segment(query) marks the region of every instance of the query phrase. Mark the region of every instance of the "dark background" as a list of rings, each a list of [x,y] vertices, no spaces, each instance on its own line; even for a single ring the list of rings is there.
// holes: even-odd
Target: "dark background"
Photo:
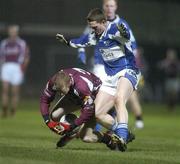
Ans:
[[[31,61],[28,69],[26,73],[26,77],[22,92],[23,95],[30,97],[38,96],[41,90],[44,86],[48,78],[60,68],[72,67],[76,67],[80,66],[77,60],[77,50],[63,46],[56,41],[55,35],[58,31],[64,34],[68,37],[77,37],[82,33],[86,25],[86,17],[90,9],[98,7],[101,8],[102,0],[21,0],[0,0],[0,40],[6,37],[6,28],[8,24],[19,24],[21,28],[21,36],[26,40],[30,47],[31,51]],[[163,86],[164,76],[157,68],[158,62],[165,57],[165,53],[168,48],[175,48],[178,52],[180,58],[180,1],[176,0],[120,0],[117,14],[126,19],[131,27],[139,45],[144,48],[144,55],[149,67],[147,74],[146,81],[149,96],[148,100],[159,101],[163,100]],[[93,54],[93,50],[89,47],[87,51],[88,55],[88,69],[90,66],[90,59]]]

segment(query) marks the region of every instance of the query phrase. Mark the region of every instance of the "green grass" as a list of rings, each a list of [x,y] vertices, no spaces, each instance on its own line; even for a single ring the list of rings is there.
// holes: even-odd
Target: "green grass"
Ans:
[[[165,106],[159,105],[144,105],[144,114],[145,128],[142,130],[135,130],[136,136],[136,140],[128,145],[128,151],[123,153],[116,151],[111,151],[102,144],[88,144],[76,139],[75,139],[62,149],[55,149],[55,144],[59,137],[50,131],[44,124],[38,108],[39,107],[38,102],[30,101],[23,101],[20,106],[16,116],[14,118],[0,119],[0,164],[36,164],[34,163],[43,164],[51,164],[55,163],[60,164],[87,164],[96,163],[100,164],[133,163],[141,164],[148,163],[164,163],[162,164],[171,163],[180,163],[180,107],[178,107],[174,113],[167,112]],[[134,118],[130,114],[130,126],[133,126]]]

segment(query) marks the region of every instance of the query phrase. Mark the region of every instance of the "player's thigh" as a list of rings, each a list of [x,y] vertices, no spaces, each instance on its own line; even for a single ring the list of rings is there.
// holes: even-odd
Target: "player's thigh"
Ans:
[[[20,86],[22,84],[24,76],[22,71],[20,65],[16,64],[15,66],[14,64],[14,68],[11,77],[12,75],[11,80],[11,84],[14,86]]]
[[[1,77],[3,81],[6,81],[13,85],[20,85],[22,83],[23,79],[23,74],[21,70],[20,65],[16,63],[5,63],[4,65],[3,63],[2,70],[2,77]]]
[[[129,79],[128,79],[125,77],[120,77],[118,81],[117,90],[115,97],[115,101],[117,102],[118,101],[125,103],[126,103],[129,98],[131,95],[134,89],[133,90],[133,86]]]
[[[10,82],[11,80],[11,74],[12,70],[11,69],[11,65],[10,65],[6,63],[4,63],[1,68],[1,80],[4,82]]]
[[[104,91],[102,91],[100,90],[97,95],[95,101],[95,113],[96,117],[98,115],[107,113],[112,108],[114,104],[114,96],[113,96],[109,94]]]

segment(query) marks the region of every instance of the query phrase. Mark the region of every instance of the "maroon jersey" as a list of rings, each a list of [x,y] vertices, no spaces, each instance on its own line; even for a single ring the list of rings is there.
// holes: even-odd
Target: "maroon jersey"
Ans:
[[[26,42],[20,38],[19,37],[14,40],[6,39],[1,42],[0,49],[0,55],[2,60],[3,58],[4,62],[13,62],[21,64],[24,62],[24,59],[27,54],[26,51]]]
[[[66,96],[78,105],[81,105],[82,108],[80,117],[75,120],[75,125],[80,125],[86,122],[91,118],[95,111],[94,106],[94,101],[99,88],[101,84],[101,80],[93,74],[84,70],[77,68],[70,68],[68,69],[63,69],[64,72],[68,74],[71,78],[72,83],[70,87],[70,89]],[[44,118],[45,122],[49,120],[49,109],[50,103],[54,100],[55,96],[57,93],[56,89],[54,87],[54,83],[56,75],[56,73],[48,82],[41,96],[40,103],[40,108],[42,115]]]

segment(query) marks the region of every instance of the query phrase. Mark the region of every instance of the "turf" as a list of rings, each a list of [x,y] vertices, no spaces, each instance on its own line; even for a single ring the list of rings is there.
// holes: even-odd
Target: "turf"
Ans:
[[[58,139],[58,136],[52,133],[44,124],[39,111],[39,104],[35,101],[23,101],[20,106],[16,116],[12,118],[0,119],[0,164],[36,164],[34,163],[43,164],[51,164],[55,163],[60,164],[92,164],[103,164],[138,163],[136,164],[153,163],[163,164],[170,163],[180,163],[180,107],[177,107],[176,112],[169,113],[166,109],[164,105],[150,104],[143,105],[144,113],[145,128],[142,130],[135,130],[136,140],[128,145],[128,151],[123,153],[116,151],[111,151],[102,144],[90,144],[84,143],[77,139],[75,139],[62,149],[55,149],[55,144]],[[133,127],[133,118],[130,114],[130,126]]]

